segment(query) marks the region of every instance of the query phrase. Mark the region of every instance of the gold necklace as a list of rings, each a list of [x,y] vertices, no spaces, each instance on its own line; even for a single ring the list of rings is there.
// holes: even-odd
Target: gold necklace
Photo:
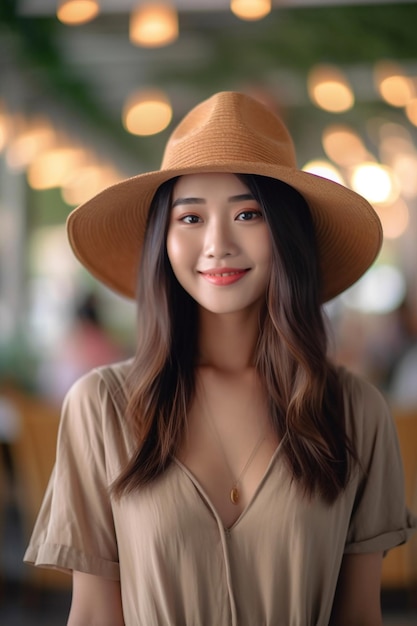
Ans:
[[[238,477],[232,486],[230,493],[230,499],[233,504],[237,505],[240,498],[240,494],[238,486],[254,458],[259,448],[263,442],[266,435],[262,434],[260,438],[257,442],[248,459],[246,463]],[[229,465],[229,471],[232,473]],[[225,453],[224,454],[227,461]]]
[[[262,433],[251,452],[245,464],[238,477],[233,482],[229,495],[231,502],[235,505],[239,504],[240,496],[239,486],[246,472],[250,466],[255,456],[266,437],[266,433]],[[208,413],[204,404],[203,410],[203,414],[205,417],[208,424],[218,440],[219,447],[221,451],[230,474],[233,478],[233,472],[231,468],[226,454],[218,431],[213,420],[208,420]]]

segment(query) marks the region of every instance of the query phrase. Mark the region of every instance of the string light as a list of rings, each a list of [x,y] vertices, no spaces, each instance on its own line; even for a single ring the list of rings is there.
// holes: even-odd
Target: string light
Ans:
[[[156,47],[168,45],[177,39],[179,31],[178,20],[178,15],[174,6],[169,2],[157,2],[140,5],[131,13],[129,25],[129,36],[130,40],[133,44],[147,47]]]
[[[324,131],[322,137],[322,145],[328,157],[337,164],[344,167],[350,167],[359,163],[365,160],[369,160],[369,154],[358,134],[354,132],[351,128],[345,125],[330,125]]]
[[[97,16],[100,8],[97,0],[64,0],[59,3],[57,10],[57,16],[60,21],[68,25],[77,25],[89,22]]]
[[[325,160],[316,159],[308,162],[302,167],[303,171],[314,174],[321,177],[326,178],[340,184],[345,184],[342,176],[338,169],[329,162]]]
[[[43,152],[35,158],[29,166],[27,172],[27,176],[29,184],[33,189],[39,190],[43,190],[61,186],[71,171],[80,166],[85,160],[85,152],[83,149],[63,146],[64,147],[56,147],[50,150]]]
[[[398,198],[400,191],[398,182],[391,168],[374,162],[365,162],[353,169],[351,181],[352,188],[358,193],[363,196],[371,203],[389,203],[394,202]]]
[[[313,68],[309,74],[308,79],[308,91],[310,98],[314,104],[323,109],[330,112],[337,113],[343,112],[351,108],[354,103],[354,97],[353,92],[345,76],[338,68],[328,65],[318,65]]]
[[[230,7],[232,12],[241,19],[249,21],[255,21],[263,18],[271,12],[271,0],[231,0]]]
[[[144,90],[132,94],[127,100],[123,109],[122,118],[124,126],[130,133],[144,136],[156,134],[165,129],[170,123],[172,116],[172,108],[168,98],[162,91],[156,90]]]
[[[374,67],[374,81],[381,96],[389,105],[396,107],[405,107],[412,99],[416,95],[413,82],[409,77],[405,76],[400,65],[390,62],[381,62]]]

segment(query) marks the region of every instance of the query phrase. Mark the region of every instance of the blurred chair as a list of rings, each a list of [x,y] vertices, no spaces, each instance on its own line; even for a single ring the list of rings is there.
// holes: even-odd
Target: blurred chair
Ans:
[[[383,563],[382,588],[389,590],[404,590],[410,592],[410,598],[413,605],[417,605],[417,537],[415,533],[409,542],[389,552]],[[417,513],[417,408],[413,410],[393,410],[399,441],[404,468],[406,500],[408,505],[415,514]]]
[[[8,390],[9,400],[14,403],[20,415],[21,421],[20,434],[10,446],[13,464],[17,494],[17,501],[22,521],[23,532],[25,545],[28,543],[48,482],[55,459],[57,434],[59,422],[59,410],[47,402],[37,397],[28,395],[17,389]],[[71,577],[58,571],[28,566],[25,569],[25,582],[34,587],[45,588],[69,589],[71,585]]]

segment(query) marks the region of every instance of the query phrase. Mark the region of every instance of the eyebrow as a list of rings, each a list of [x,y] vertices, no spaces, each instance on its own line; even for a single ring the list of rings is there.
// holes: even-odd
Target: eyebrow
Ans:
[[[206,200],[204,198],[190,197],[179,197],[173,202],[172,207],[173,208],[179,205],[206,204]],[[239,202],[249,200],[255,200],[254,196],[250,193],[243,193],[245,194],[240,194],[228,197],[227,202]]]

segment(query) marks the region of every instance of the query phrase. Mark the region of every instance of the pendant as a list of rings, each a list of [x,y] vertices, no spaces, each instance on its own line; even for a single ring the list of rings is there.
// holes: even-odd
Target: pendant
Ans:
[[[238,488],[235,486],[231,489],[230,494],[230,499],[232,503],[236,505],[238,503],[240,495],[239,492]]]

